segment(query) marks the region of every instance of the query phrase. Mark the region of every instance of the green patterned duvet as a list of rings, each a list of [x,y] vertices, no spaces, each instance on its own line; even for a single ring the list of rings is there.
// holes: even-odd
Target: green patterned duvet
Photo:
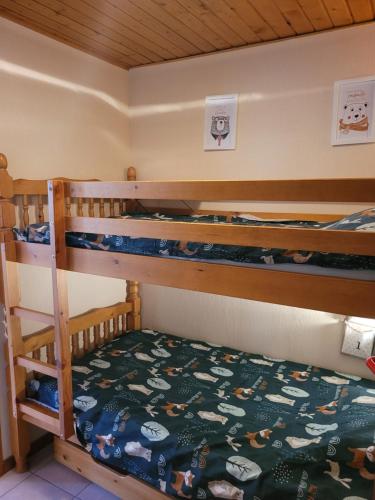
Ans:
[[[351,375],[241,352],[211,344],[181,338],[148,330],[130,332],[75,362],[73,370],[74,400],[78,438],[94,458],[120,471],[126,471],[173,496],[202,499],[219,498],[242,500],[291,499],[321,500],[370,499],[375,475],[375,384]],[[57,398],[55,381],[46,377],[31,384],[31,397],[56,408]]]

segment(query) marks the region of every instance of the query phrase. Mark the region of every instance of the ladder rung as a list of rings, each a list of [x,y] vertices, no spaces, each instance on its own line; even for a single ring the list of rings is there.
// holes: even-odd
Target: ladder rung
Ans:
[[[30,369],[42,374],[51,376],[52,377],[57,378],[57,369],[55,365],[38,360],[30,358],[26,356],[18,356],[16,359],[17,365],[21,366],[25,368]]]
[[[55,323],[54,317],[53,315],[34,310],[18,306],[11,308],[11,312],[14,316],[34,321],[47,324],[53,326]]]
[[[18,404],[18,408],[22,415],[22,419],[30,423],[46,430],[54,434],[59,436],[59,419],[58,414],[49,409],[38,404],[30,401],[24,401]]]

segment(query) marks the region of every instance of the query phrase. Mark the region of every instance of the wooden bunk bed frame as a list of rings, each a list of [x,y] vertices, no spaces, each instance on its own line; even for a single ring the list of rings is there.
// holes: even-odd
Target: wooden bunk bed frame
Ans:
[[[27,469],[27,456],[30,446],[28,422],[55,434],[55,455],[57,460],[121,497],[125,491],[127,500],[168,497],[129,475],[122,475],[95,462],[74,437],[71,359],[90,351],[129,329],[139,329],[141,324],[139,282],[149,283],[342,314],[375,318],[375,281],[371,281],[199,262],[71,248],[66,247],[65,232],[70,231],[216,243],[303,249],[375,256],[375,237],[374,233],[327,230],[257,227],[151,220],[109,219],[104,216],[134,211],[139,200],[260,201],[367,203],[375,204],[375,179],[345,179],[270,181],[135,181],[135,168],[128,169],[128,182],[110,182],[54,180],[49,182],[36,180],[12,180],[7,171],[7,162],[4,155],[0,155],[0,231],[2,270],[0,301],[4,306],[8,339],[12,444],[17,471]],[[66,270],[125,279],[127,284],[126,300],[119,304],[90,311],[74,318],[69,318]],[[16,267],[18,262],[51,268],[54,312],[47,314],[21,307]],[[50,245],[14,241],[12,233],[18,206],[24,226],[29,223],[30,200],[34,202],[37,222],[44,222],[44,204],[48,194],[48,201],[51,241]],[[58,378],[60,412],[53,412],[25,398],[25,387],[29,371]],[[30,319],[48,325],[44,330],[22,337],[20,318]],[[306,218],[306,214],[254,213],[260,216],[273,217]],[[309,218],[322,221],[336,220],[340,215],[308,214]],[[186,209],[169,209],[171,213],[205,213]],[[213,212],[230,215],[235,212]]]

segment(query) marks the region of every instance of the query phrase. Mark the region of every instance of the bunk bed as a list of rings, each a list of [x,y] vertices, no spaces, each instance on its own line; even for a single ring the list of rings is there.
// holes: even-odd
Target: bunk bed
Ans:
[[[226,260],[215,261],[93,250],[83,235],[102,235],[223,245],[292,249],[369,257],[375,257],[374,233],[341,229],[330,224],[340,218],[336,215],[252,214],[267,219],[310,220],[325,224],[307,227],[294,225],[248,224],[243,214],[214,211],[217,218],[208,220],[204,211],[166,209],[161,212],[179,217],[138,216],[142,200],[261,201],[364,203],[373,207],[375,199],[375,179],[342,179],[274,181],[135,181],[135,169],[128,169],[128,182],[68,181],[12,181],[6,170],[6,158],[0,157],[2,295],[7,321],[13,451],[18,471],[25,470],[29,443],[27,422],[54,433],[56,459],[122,497],[125,491],[127,499],[182,497],[205,498],[272,498],[276,491],[280,498],[336,498],[344,498],[355,494],[369,499],[374,472],[374,383],[353,376],[246,353],[141,328],[139,282],[143,282],[342,314],[374,318],[375,279],[371,275],[296,272],[264,266],[240,266]],[[69,318],[66,270],[126,279],[126,301]],[[51,315],[21,307],[16,276],[17,262],[51,268],[54,311]],[[38,224],[45,226],[44,205],[47,194],[49,211],[48,242],[14,241],[15,206],[20,212],[25,232],[29,232],[29,202],[34,200]],[[22,337],[20,318],[32,319],[48,325],[44,330]],[[67,246],[71,234],[80,235],[81,248]],[[246,414],[246,425],[240,422]]]

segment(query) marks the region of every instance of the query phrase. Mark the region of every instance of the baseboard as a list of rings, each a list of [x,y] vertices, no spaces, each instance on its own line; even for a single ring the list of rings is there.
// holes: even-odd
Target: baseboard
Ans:
[[[31,443],[30,454],[29,452],[29,457],[35,454],[42,449],[53,442],[53,434],[47,433],[41,436]],[[15,461],[13,455],[4,460],[0,465],[0,477],[8,472],[15,467]]]

